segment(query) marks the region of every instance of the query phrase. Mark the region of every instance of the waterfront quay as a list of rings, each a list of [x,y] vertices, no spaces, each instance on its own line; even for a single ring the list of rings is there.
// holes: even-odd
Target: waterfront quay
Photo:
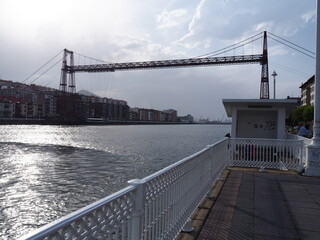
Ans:
[[[262,171],[252,168],[239,168],[233,167],[225,170],[218,181],[214,185],[209,197],[205,197],[191,217],[194,231],[187,233],[181,233],[175,240],[190,240],[235,239],[239,240],[258,239],[320,239],[320,177],[307,177],[292,171],[266,170]]]

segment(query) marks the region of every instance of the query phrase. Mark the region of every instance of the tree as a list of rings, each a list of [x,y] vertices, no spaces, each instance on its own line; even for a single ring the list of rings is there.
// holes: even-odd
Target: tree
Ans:
[[[291,123],[291,124],[295,125],[299,125],[297,124],[301,121],[303,121],[303,114],[304,106],[300,107],[299,107],[293,110],[293,112],[292,112],[290,117]]]
[[[291,114],[290,119],[292,125],[298,125],[299,122],[308,122],[313,121],[314,115],[314,106],[308,106],[304,105],[306,106],[302,106],[295,109],[293,111]]]
[[[309,122],[313,121],[314,117],[314,106],[304,106],[305,108],[303,110],[303,121],[305,122]]]

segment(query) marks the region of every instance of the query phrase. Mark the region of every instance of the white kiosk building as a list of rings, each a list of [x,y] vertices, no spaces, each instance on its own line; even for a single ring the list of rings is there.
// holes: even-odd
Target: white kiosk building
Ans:
[[[228,117],[232,117],[232,123],[231,138],[253,138],[276,139],[285,139],[285,121],[289,116],[293,109],[297,106],[298,100],[294,99],[222,99]]]

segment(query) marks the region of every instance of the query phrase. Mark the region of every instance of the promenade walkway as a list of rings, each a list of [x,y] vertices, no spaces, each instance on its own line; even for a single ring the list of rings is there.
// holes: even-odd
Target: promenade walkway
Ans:
[[[255,169],[236,168],[232,168],[224,171],[222,179],[216,183],[212,191],[212,197],[204,199],[195,212],[192,217],[192,223],[195,229],[192,233],[183,233],[178,236],[176,240],[191,240],[195,239],[199,240],[228,239],[242,240],[259,239],[279,239],[283,240],[288,239],[320,239],[320,178],[316,177],[307,177],[299,175],[293,172],[289,172],[268,170],[261,172]]]

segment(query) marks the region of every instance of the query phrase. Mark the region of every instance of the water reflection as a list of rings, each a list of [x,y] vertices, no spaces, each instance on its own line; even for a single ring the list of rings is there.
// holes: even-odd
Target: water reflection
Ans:
[[[222,138],[229,129],[229,126],[222,128],[191,126],[98,126],[80,127],[44,126],[0,126],[0,239],[14,239],[59,217],[76,210],[113,192],[127,185],[127,180],[146,176],[201,149],[206,145]]]

